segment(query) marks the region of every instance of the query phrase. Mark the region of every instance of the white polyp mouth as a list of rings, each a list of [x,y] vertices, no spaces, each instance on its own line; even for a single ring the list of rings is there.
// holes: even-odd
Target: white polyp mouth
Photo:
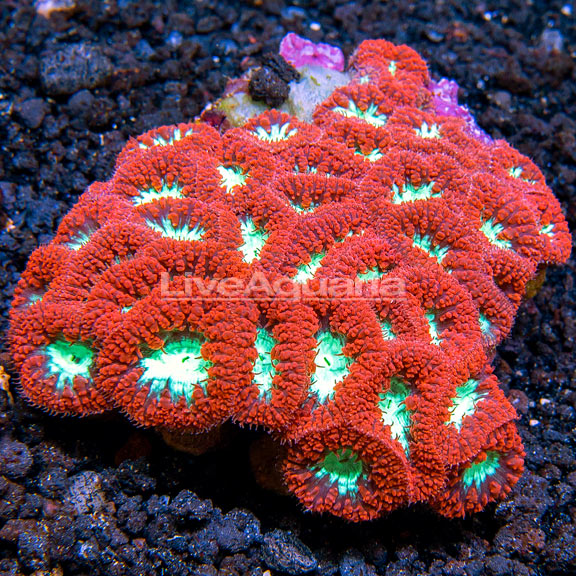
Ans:
[[[358,455],[350,448],[342,448],[337,450],[327,452],[323,460],[311,467],[311,471],[317,479],[322,480],[330,486],[337,486],[339,495],[343,497],[354,497],[358,494],[359,482],[367,478],[367,473],[364,464]]]
[[[236,165],[226,166],[222,165],[217,167],[217,169],[221,176],[221,181],[220,186],[225,188],[227,194],[234,194],[234,188],[244,186],[248,177],[248,173],[247,175],[240,166]]]
[[[240,247],[240,251],[242,252],[244,261],[249,264],[260,257],[261,250],[262,250],[268,241],[269,235],[266,231],[256,226],[253,219],[249,217],[241,223],[241,234],[243,239],[243,243]]]
[[[343,348],[346,342],[344,336],[335,334],[328,330],[324,330],[317,334],[316,358],[315,361],[316,367],[315,371],[312,375],[312,384],[310,390],[317,398],[320,403],[324,403],[333,397],[336,384],[342,381],[349,373],[349,368],[352,360],[344,355]]]
[[[192,396],[196,388],[200,388],[205,395],[207,393],[208,369],[212,364],[203,358],[201,351],[205,338],[200,335],[195,335],[174,340],[165,344],[162,349],[150,351],[137,363],[143,370],[139,380],[140,385],[150,387],[149,395],[157,396],[167,388],[174,402],[183,396],[189,405],[192,401]]]
[[[88,346],[80,342],[71,343],[65,340],[58,340],[46,346],[43,350],[47,364],[47,371],[50,376],[57,375],[56,390],[61,392],[66,386],[73,388],[74,379],[78,376],[87,379],[91,379],[90,370],[93,364],[93,350]]]

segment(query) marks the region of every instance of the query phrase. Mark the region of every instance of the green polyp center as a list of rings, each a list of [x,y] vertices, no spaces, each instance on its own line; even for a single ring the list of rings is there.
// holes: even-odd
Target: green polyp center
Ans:
[[[198,225],[192,228],[187,224],[183,224],[177,227],[174,226],[171,220],[167,217],[162,217],[159,222],[152,220],[147,220],[146,222],[149,227],[153,230],[160,233],[164,237],[182,241],[197,241],[202,239],[205,230]]]
[[[168,140],[164,139],[163,137],[158,135],[153,139],[154,145],[162,146],[171,145],[175,143],[173,142],[179,141],[183,138],[193,134],[193,129],[190,129],[183,134],[179,128],[176,128]]]
[[[474,462],[467,468],[465,470],[462,475],[462,484],[467,491],[474,483],[476,490],[480,490],[486,479],[496,473],[500,466],[500,456],[497,452],[489,451],[486,454],[486,458],[481,462]]]
[[[43,294],[31,293],[28,297],[28,301],[27,305],[30,306],[37,302],[42,301],[43,297]]]
[[[376,266],[366,270],[366,271],[357,275],[361,281],[368,281],[382,278],[385,274],[385,272],[381,270],[378,266]]]
[[[436,313],[431,311],[425,312],[425,318],[428,324],[429,328],[429,332],[432,344],[436,345],[440,345],[442,341],[440,334],[436,317]]]
[[[375,162],[383,157],[383,154],[379,148],[376,148],[370,152],[366,154],[362,152],[360,148],[356,148],[355,154],[363,156],[365,159],[371,162]]]
[[[419,200],[427,200],[433,198],[440,198],[443,191],[435,192],[433,190],[435,182],[433,181],[416,188],[411,182],[407,182],[403,185],[402,192],[395,183],[392,186],[392,190],[394,194],[392,201],[396,204],[399,204],[407,202],[413,202]]]
[[[395,61],[390,61],[388,68],[389,71],[392,76],[394,76],[396,72],[397,68],[397,65]]]
[[[491,334],[492,330],[492,322],[488,319],[486,315],[480,312],[479,317],[479,322],[480,328],[483,334],[483,335],[488,336]]]
[[[278,142],[289,138],[297,134],[297,129],[293,128],[291,130],[289,122],[284,124],[272,124],[268,130],[261,126],[256,127],[254,130],[254,134],[261,140],[271,142]]]
[[[266,401],[269,401],[271,397],[273,378],[277,374],[276,367],[277,361],[272,359],[272,350],[276,344],[276,340],[272,336],[265,328],[258,328],[255,345],[258,355],[253,370],[253,382],[258,387],[260,397]]]
[[[323,403],[327,400],[333,397],[336,384],[344,379],[349,374],[349,367],[353,360],[344,355],[343,348],[346,342],[344,336],[335,334],[328,330],[325,330],[318,333],[316,337],[318,342],[316,347],[315,370],[311,377],[312,384],[310,389],[312,393],[316,395],[319,401]]]
[[[524,172],[524,168],[517,166],[515,167],[511,167],[508,171],[511,177],[515,178],[519,178],[526,182],[530,184],[535,184],[536,182],[535,180],[527,178],[521,178],[521,176]]]
[[[331,485],[337,485],[339,496],[353,496],[357,494],[359,480],[367,478],[367,474],[364,470],[364,466],[362,461],[356,453],[349,448],[335,450],[327,453],[322,462],[313,467],[314,474],[316,478],[327,481]]]
[[[318,170],[317,166],[306,166],[306,167],[303,173],[306,174],[317,174]],[[297,174],[302,173],[298,164],[295,164],[294,169],[294,173]],[[324,173],[324,174],[327,178],[331,176],[332,175],[328,173]]]
[[[365,74],[361,76],[360,75],[359,83],[363,85],[369,83],[371,79],[369,75]]]
[[[372,125],[377,127],[381,127],[385,125],[387,121],[387,115],[378,112],[378,106],[371,102],[365,111],[359,108],[353,100],[349,100],[347,107],[337,106],[332,109],[335,112],[349,118],[357,118],[363,120]]]
[[[413,243],[413,246],[418,248],[422,250],[434,258],[441,264],[443,260],[449,251],[449,247],[442,247],[437,245],[433,245],[430,236],[426,235],[420,235],[419,233],[415,233],[412,239]]]
[[[456,388],[456,396],[451,399],[453,405],[449,408],[450,418],[446,424],[455,426],[458,431],[460,431],[464,417],[474,414],[477,405],[486,395],[486,393],[476,391],[480,382],[474,379],[470,379],[462,385]]]
[[[440,132],[438,125],[434,123],[429,126],[424,120],[421,127],[415,130],[418,136],[422,138],[429,139],[438,139],[441,137]]]
[[[159,396],[163,390],[168,389],[172,400],[175,404],[180,398],[185,398],[187,403],[191,404],[194,391],[198,386],[206,396],[207,392],[208,370],[212,364],[202,357],[201,349],[206,339],[201,335],[195,334],[165,343],[164,347],[158,350],[149,350],[143,353],[143,357],[139,360],[138,365],[143,371],[139,379],[140,386],[149,386],[149,396]]]
[[[71,343],[65,340],[58,340],[44,347],[44,353],[47,359],[47,371],[50,376],[57,375],[56,390],[61,392],[65,386],[73,387],[73,383],[76,376],[80,376],[86,379],[91,379],[90,371],[93,361],[93,351],[87,345],[80,343]]]
[[[245,222],[241,222],[241,233],[243,240],[243,244],[240,246],[240,250],[243,254],[243,260],[249,264],[259,257],[261,251],[267,241],[269,236],[267,232],[256,226],[252,218],[247,218]]]
[[[548,235],[546,236],[553,237],[554,235],[554,224],[551,223],[542,227],[539,232],[541,234]]]
[[[161,146],[172,145],[173,143],[193,134],[193,129],[188,129],[183,135],[179,128],[176,128],[172,134],[167,140],[159,135],[153,137],[153,146]],[[139,146],[140,149],[147,149],[150,147],[140,141]]]
[[[384,340],[392,340],[396,338],[396,334],[393,330],[391,322],[388,320],[383,320],[379,323],[381,330]]]
[[[84,231],[79,231],[74,234],[70,241],[66,243],[67,247],[73,250],[78,250],[89,243],[93,231],[86,232]]]
[[[407,455],[409,451],[409,435],[411,423],[410,413],[406,407],[405,402],[406,398],[410,395],[410,389],[400,378],[392,377],[390,384],[390,389],[385,393],[379,394],[380,400],[378,403],[381,413],[381,419],[384,424],[390,426],[391,437],[399,442]]]
[[[481,227],[480,230],[488,239],[492,244],[498,247],[505,249],[509,249],[512,247],[512,243],[506,239],[501,239],[497,237],[504,231],[504,226],[500,223],[495,222],[493,219],[491,219],[484,222]]]
[[[220,186],[225,188],[227,193],[231,193],[234,187],[244,185],[248,176],[239,165],[234,165],[227,167],[222,165],[217,167],[217,169],[221,176],[221,182]]]
[[[304,207],[299,203],[297,202],[290,201],[290,205],[297,213],[302,214],[312,213],[319,205],[319,203],[314,202],[310,202],[308,206]]]
[[[316,272],[320,267],[325,254],[324,252],[320,252],[311,256],[311,260],[309,263],[298,266],[296,275],[293,278],[295,282],[300,283],[304,283],[313,278]]]
[[[133,203],[136,205],[141,205],[165,198],[174,198],[179,199],[183,198],[181,193],[182,189],[177,182],[173,182],[171,186],[168,186],[164,181],[161,188],[159,191],[152,187],[147,190],[140,191],[138,196],[133,197]]]

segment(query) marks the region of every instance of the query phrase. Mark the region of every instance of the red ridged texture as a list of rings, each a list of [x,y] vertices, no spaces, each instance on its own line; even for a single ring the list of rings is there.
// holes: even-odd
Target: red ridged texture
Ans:
[[[284,444],[282,470],[286,485],[307,510],[329,513],[354,521],[373,519],[399,507],[422,501],[448,517],[475,512],[506,495],[522,473],[524,452],[514,424],[516,416],[488,364],[493,350],[509,332],[529,281],[548,265],[567,260],[571,240],[560,207],[535,164],[502,141],[486,144],[471,137],[461,119],[435,115],[426,65],[413,50],[383,41],[366,41],[352,57],[349,84],[336,89],[316,110],[311,125],[273,109],[222,135],[202,122],[159,128],[129,142],[118,158],[115,175],[106,183],[92,185],[61,224],[53,241],[34,252],[17,288],[11,314],[10,343],[23,394],[36,405],[56,413],[86,415],[117,407],[140,425],[193,433],[205,432],[229,420],[266,431],[277,444]]]

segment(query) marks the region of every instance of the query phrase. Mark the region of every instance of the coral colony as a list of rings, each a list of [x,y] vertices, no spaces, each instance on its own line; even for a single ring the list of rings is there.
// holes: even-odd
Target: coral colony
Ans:
[[[265,430],[284,453],[281,469],[285,485],[308,510],[331,513],[352,521],[370,520],[400,507],[423,501],[445,517],[462,516],[506,496],[522,474],[524,451],[514,423],[516,416],[489,365],[494,349],[508,334],[528,284],[544,266],[568,259],[570,236],[559,205],[534,164],[501,140],[493,141],[477,127],[468,111],[457,103],[453,83],[432,83],[425,63],[414,50],[381,40],[362,42],[345,71],[337,51],[316,48],[296,37],[283,42],[283,52],[302,72],[282,110],[264,110],[252,117],[246,94],[230,94],[218,105],[239,124],[220,133],[204,121],[159,128],[130,141],[118,158],[114,176],[106,183],[93,183],[62,222],[52,242],[34,252],[16,290],[11,315],[10,340],[24,395],[34,404],[56,413],[86,415],[118,408],[139,425],[195,434],[213,430],[228,421]],[[317,92],[303,99],[302,86],[326,92],[317,106]]]

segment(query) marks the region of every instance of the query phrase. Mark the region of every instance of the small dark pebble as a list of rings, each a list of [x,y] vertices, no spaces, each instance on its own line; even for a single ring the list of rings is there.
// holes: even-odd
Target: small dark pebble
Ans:
[[[1,540],[13,543],[17,542],[21,534],[37,531],[38,523],[36,520],[28,519],[9,519],[0,530],[0,540]]]
[[[219,17],[212,15],[214,16],[207,16],[202,18],[197,22],[196,29],[198,33],[203,34],[209,33],[217,29],[221,26],[222,21]]]
[[[101,490],[101,478],[96,472],[88,471],[84,471],[70,478],[70,484],[68,488],[68,492],[67,499],[77,514],[82,514],[98,512],[104,508],[105,504],[103,494]]]
[[[341,576],[377,576],[377,573],[374,567],[367,564],[362,556],[359,552],[352,552],[344,555],[340,562],[339,568]]]
[[[277,529],[264,535],[262,547],[262,556],[265,563],[269,568],[290,574],[296,575],[309,573],[317,568],[318,563],[311,550],[296,537],[292,533]]]
[[[40,570],[45,570],[49,568],[49,544],[47,534],[42,530],[42,526],[37,529],[29,530],[25,530],[19,534],[17,543],[18,549],[18,557],[23,567],[27,570],[33,571]]]
[[[213,510],[212,503],[208,500],[201,500],[194,494],[187,490],[183,490],[178,494],[170,504],[168,508],[169,512],[177,519],[186,521],[195,520],[207,520],[212,514]]]
[[[268,106],[277,107],[281,106],[285,101],[289,94],[289,87],[286,82],[281,79],[274,71],[267,67],[261,67],[252,76],[249,83],[249,92],[252,98],[257,101],[264,101]]]
[[[19,103],[16,107],[16,111],[26,126],[31,129],[36,129],[40,127],[45,117],[49,110],[49,106],[42,98],[32,98]]]
[[[299,79],[300,75],[296,69],[280,55],[275,53],[268,53],[263,58],[263,65],[271,70],[282,80],[286,83]]]
[[[38,487],[40,494],[48,498],[57,498],[63,496],[66,491],[68,485],[68,481],[66,471],[61,468],[51,468],[40,473],[38,480]]]
[[[257,69],[252,73],[249,84],[249,92],[252,98],[257,101],[262,101],[271,107],[279,107],[284,103],[289,94],[289,82],[299,77],[298,72],[280,56],[275,54],[268,54],[263,58],[264,65]]]
[[[190,544],[188,548],[189,553],[193,559],[200,563],[210,563],[214,562],[219,552],[219,548],[215,538],[215,535],[212,529],[203,528],[192,535]]]
[[[24,487],[14,482],[9,481],[6,477],[0,476],[0,519],[6,520],[7,519],[16,518],[20,507],[25,501],[25,492]]]
[[[5,437],[0,442],[0,474],[5,475],[12,479],[17,479],[26,476],[30,470],[33,464],[33,458],[31,453],[26,445],[18,441]]]
[[[261,540],[260,528],[260,524],[254,515],[247,511],[243,510],[233,510],[221,518],[214,521],[210,527],[213,531],[219,548],[228,553],[235,553],[247,550],[251,546]]]
[[[145,460],[141,459],[136,461],[126,460],[120,464],[117,472],[118,480],[123,491],[130,494],[135,493],[143,493],[152,492],[156,486],[156,480],[149,475],[149,465]]]
[[[95,98],[89,90],[80,90],[72,95],[68,102],[68,110],[73,121],[79,118],[84,119],[94,113],[92,108]]]
[[[85,44],[75,44],[61,47],[57,51],[45,55],[41,60],[40,73],[42,82],[47,95],[59,95],[72,94],[82,89],[93,88],[104,85],[111,76],[113,69],[112,63],[99,47]]]

